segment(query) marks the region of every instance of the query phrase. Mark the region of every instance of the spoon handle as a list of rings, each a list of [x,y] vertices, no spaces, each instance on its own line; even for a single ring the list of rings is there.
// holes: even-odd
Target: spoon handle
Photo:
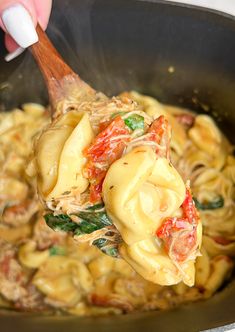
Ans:
[[[50,103],[52,107],[52,112],[56,111],[56,106],[59,100],[64,99],[69,95],[71,88],[77,84],[82,88],[84,82],[80,78],[64,61],[53,45],[49,39],[46,34],[38,24],[36,29],[39,39],[39,41],[30,47],[32,53],[43,75],[47,87],[50,100]]]
[[[39,39],[39,41],[31,46],[32,53],[36,60],[46,80],[50,80],[53,79],[58,80],[62,79],[65,75],[75,74],[71,68],[66,64],[49,39],[46,34],[38,24],[36,29]]]

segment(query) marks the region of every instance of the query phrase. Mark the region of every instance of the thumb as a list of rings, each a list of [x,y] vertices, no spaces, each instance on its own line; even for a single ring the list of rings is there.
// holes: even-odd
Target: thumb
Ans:
[[[10,0],[0,1],[0,25],[12,38],[17,44],[23,48],[25,48],[33,44],[38,41],[38,37],[35,28],[37,21],[37,16],[35,7],[33,1],[25,0],[21,0],[17,2]],[[8,44],[10,39],[8,36],[6,39]],[[6,45],[11,49],[13,48]],[[12,44],[12,42],[9,43]]]

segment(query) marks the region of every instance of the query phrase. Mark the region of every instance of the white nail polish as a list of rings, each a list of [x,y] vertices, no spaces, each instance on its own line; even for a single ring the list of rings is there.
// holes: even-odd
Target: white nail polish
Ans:
[[[17,4],[10,7],[4,10],[2,14],[2,20],[4,24],[7,31],[11,36],[17,43],[17,44],[23,48],[26,48],[31,45],[38,41],[38,37],[31,17],[27,10],[21,5]]]
[[[18,48],[14,51],[10,53],[5,56],[5,61],[8,62],[14,59],[24,52],[25,48],[20,47]]]

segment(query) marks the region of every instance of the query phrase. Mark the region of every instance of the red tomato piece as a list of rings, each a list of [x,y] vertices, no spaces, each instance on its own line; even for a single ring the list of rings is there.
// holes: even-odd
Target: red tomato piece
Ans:
[[[1,262],[0,272],[1,272],[6,276],[4,277],[8,277],[9,276],[10,266],[10,262],[13,257],[13,256],[10,255],[6,255],[2,261]]]
[[[86,165],[84,170],[84,174],[91,184],[90,189],[90,200],[93,204],[101,199],[102,184],[108,169],[112,163],[121,157],[125,147],[127,143],[130,139],[129,135],[129,131],[121,117],[117,116],[105,129],[98,134],[91,146],[84,150],[84,154],[88,161]]]
[[[183,113],[185,114],[181,114],[175,115],[175,117],[179,123],[185,127],[186,129],[190,129],[193,125],[195,120],[195,116],[193,114]]]
[[[151,134],[150,139],[166,149],[164,154],[169,160],[170,147],[171,133],[171,127],[167,119],[162,115],[153,121],[153,122],[150,126],[147,132]],[[157,147],[156,152],[157,154],[162,155],[162,151],[158,148]]]
[[[199,220],[199,215],[197,211],[189,188],[186,188],[186,196],[184,201],[182,205],[183,214],[181,218],[176,217],[170,218],[166,218],[163,223],[161,227],[157,230],[156,234],[159,238],[163,240],[165,249],[168,254],[174,259],[179,262],[185,261],[193,251],[196,245],[197,239],[197,227]]]
[[[95,203],[95,202],[99,202],[101,199],[102,186],[103,182],[104,179],[101,179],[99,183],[97,185],[93,184],[90,185],[90,202]]]
[[[111,122],[113,120],[109,120],[101,122],[100,122],[99,126],[99,130],[100,132],[106,129]]]
[[[217,237],[212,237],[215,242],[221,245],[225,245],[225,246],[230,244],[234,242],[233,240],[226,239],[225,237],[221,236],[215,236]]]
[[[129,302],[127,297],[119,295],[120,294],[109,293],[111,294],[105,295],[95,294],[91,294],[91,295],[88,300],[93,305],[101,307],[112,307],[121,309],[124,312],[129,312],[133,311],[133,307],[131,303]]]

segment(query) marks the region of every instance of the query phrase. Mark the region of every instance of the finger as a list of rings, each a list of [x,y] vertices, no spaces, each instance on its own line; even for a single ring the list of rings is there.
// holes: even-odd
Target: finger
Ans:
[[[5,60],[8,62],[19,56],[20,54],[24,52],[25,49],[18,46],[18,44],[12,39],[10,35],[6,34],[5,35],[5,40],[6,48],[8,49],[9,53],[5,56]]]
[[[5,36],[5,44],[8,51],[11,52],[15,51],[19,46],[10,35],[6,33]]]
[[[5,61],[10,61],[23,52],[23,49],[27,47],[38,41],[38,37],[34,27],[35,27],[38,21],[44,30],[46,29],[48,22],[51,10],[52,4],[52,0],[2,0],[0,3],[0,26],[7,32],[5,38],[5,43],[6,47],[10,53],[5,57]]]
[[[31,15],[27,9],[21,3],[13,4],[11,3],[10,7],[3,7],[3,11],[1,13],[1,20],[5,30],[15,41],[20,47],[26,48],[31,45],[38,41],[38,36],[35,29],[33,20]],[[28,0],[23,1],[29,3]]]
[[[25,7],[25,8],[29,13],[33,21],[35,27],[37,23],[37,16],[34,2],[30,0],[3,0],[1,1],[0,2],[0,27],[2,27],[2,29],[6,31],[5,25],[4,24],[2,20],[2,15],[5,10],[13,6],[15,6],[18,4],[20,4]],[[44,1],[46,0],[41,0]]]
[[[50,14],[52,5],[52,0],[34,0],[37,19],[41,27],[45,30],[47,26],[49,19]]]

